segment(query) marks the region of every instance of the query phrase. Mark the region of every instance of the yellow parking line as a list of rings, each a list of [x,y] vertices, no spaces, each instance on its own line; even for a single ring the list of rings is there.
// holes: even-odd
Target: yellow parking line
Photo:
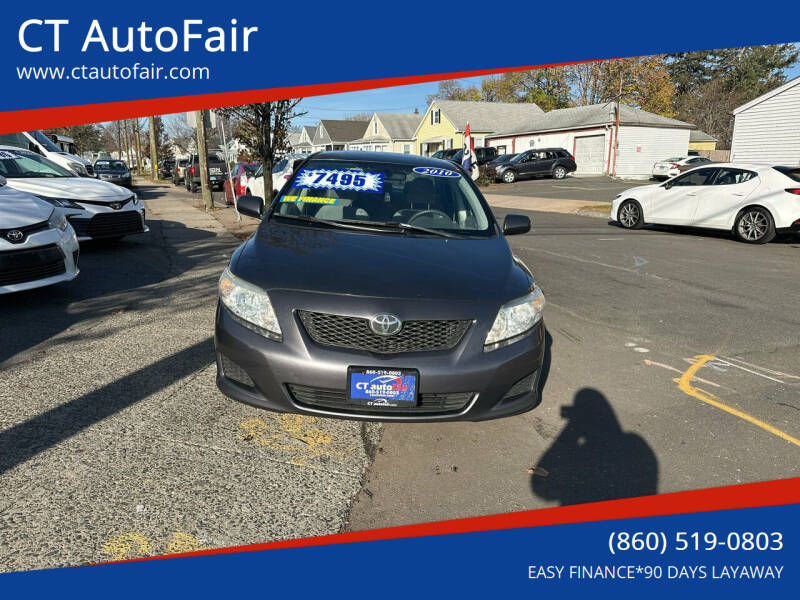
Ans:
[[[695,355],[696,362],[687,369],[680,378],[676,380],[680,389],[688,395],[724,411],[759,427],[799,447],[800,447],[800,440],[748,414],[727,405],[720,401],[717,397],[710,393],[692,386],[691,382],[696,372],[708,362],[714,360],[716,357],[712,355]]]

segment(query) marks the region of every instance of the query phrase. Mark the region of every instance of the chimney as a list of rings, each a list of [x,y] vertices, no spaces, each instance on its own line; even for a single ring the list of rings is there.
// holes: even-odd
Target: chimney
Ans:
[[[419,114],[419,112],[418,108],[415,108],[414,110],[414,114],[417,115]]]

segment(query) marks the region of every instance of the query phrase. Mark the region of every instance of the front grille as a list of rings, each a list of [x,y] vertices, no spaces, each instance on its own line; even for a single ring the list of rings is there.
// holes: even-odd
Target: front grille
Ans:
[[[90,219],[71,217],[69,219],[78,237],[90,237],[94,238],[113,237],[139,233],[144,230],[142,218],[139,212],[134,210],[129,211],[97,214]]]
[[[406,352],[420,352],[448,350],[456,346],[462,339],[470,324],[469,320],[426,320],[406,321],[399,332],[390,336],[376,335],[370,328],[368,319],[299,310],[298,314],[305,328],[312,340],[321,345],[365,351],[380,354],[392,354]]]
[[[31,234],[46,230],[49,228],[47,220],[41,222],[20,227],[5,229],[0,229],[0,238],[4,239],[14,244],[23,243],[27,238]],[[18,240],[12,240],[8,238],[8,233],[16,230],[22,232],[23,236]]]
[[[57,246],[51,245],[32,249],[4,252],[0,253],[0,286],[12,285],[34,281],[63,274],[66,270],[63,254]]]
[[[342,412],[365,413],[443,413],[460,412],[469,402],[473,396],[473,392],[464,392],[444,394],[419,394],[417,406],[407,407],[384,407],[349,404],[344,390],[321,388],[301,385],[289,384],[288,389],[295,402],[301,405],[334,409]]]

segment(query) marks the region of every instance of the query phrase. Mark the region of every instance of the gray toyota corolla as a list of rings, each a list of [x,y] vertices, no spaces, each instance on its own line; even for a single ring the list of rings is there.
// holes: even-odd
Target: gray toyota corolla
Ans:
[[[484,420],[528,411],[538,403],[538,379],[544,353],[543,296],[528,268],[513,255],[503,235],[528,233],[531,221],[523,215],[507,215],[501,229],[472,179],[450,162],[402,154],[357,152],[324,152],[313,155],[300,164],[266,211],[260,198],[245,195],[238,200],[239,212],[263,219],[255,234],[238,248],[220,279],[215,338],[219,389],[231,398],[271,410],[345,418],[398,421]]]

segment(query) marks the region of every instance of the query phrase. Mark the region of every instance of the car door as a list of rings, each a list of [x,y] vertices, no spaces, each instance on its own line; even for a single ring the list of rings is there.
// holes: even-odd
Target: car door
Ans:
[[[536,153],[528,150],[515,164],[514,168],[520,176],[531,176],[534,172],[536,164]]]
[[[689,225],[693,223],[699,197],[708,192],[717,168],[701,168],[686,173],[667,181],[654,189],[651,199],[649,213],[645,213],[647,222],[680,225]]]
[[[554,151],[541,151],[539,154],[539,158],[536,163],[536,175],[545,175],[550,174],[552,170],[557,157]]]
[[[743,169],[724,167],[720,167],[712,185],[708,186],[708,192],[698,196],[698,203],[694,219],[694,224],[703,227],[727,229],[730,225],[738,212],[746,203],[747,199],[760,186],[760,180],[756,172]]]

